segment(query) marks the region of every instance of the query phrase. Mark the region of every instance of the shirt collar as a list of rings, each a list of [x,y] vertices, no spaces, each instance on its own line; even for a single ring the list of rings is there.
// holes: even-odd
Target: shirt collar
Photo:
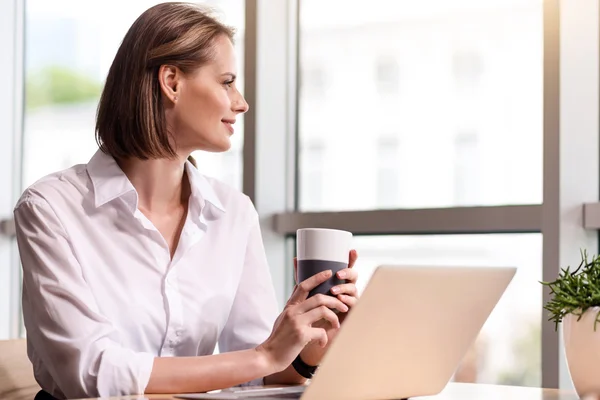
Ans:
[[[94,189],[95,202],[95,206],[99,207],[117,198],[121,197],[132,192],[135,196],[135,200],[132,211],[137,210],[137,192],[127,177],[123,172],[116,162],[113,157],[103,152],[99,148],[87,165],[87,170]]]
[[[198,171],[198,169],[188,160],[185,164],[187,175],[190,181],[190,185],[192,194],[192,200],[199,201],[201,208],[205,205],[205,202],[209,203],[217,210],[217,214],[227,212],[210,183],[206,177]]]
[[[99,149],[90,160],[87,165],[87,170],[94,188],[95,206],[99,207],[115,199],[123,197],[127,195],[133,195],[135,200],[126,202],[131,206],[132,212],[137,210],[138,196],[134,187],[116,162],[113,157],[103,152]],[[190,200],[198,204],[202,210],[207,202],[218,212],[213,216],[217,217],[221,213],[225,213],[225,209],[209,181],[187,160],[185,166],[190,184],[192,195]]]

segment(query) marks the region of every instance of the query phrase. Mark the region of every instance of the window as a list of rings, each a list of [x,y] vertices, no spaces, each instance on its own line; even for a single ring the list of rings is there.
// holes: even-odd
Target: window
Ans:
[[[386,94],[393,94],[397,92],[399,87],[399,67],[396,59],[387,57],[383,57],[377,61],[375,74],[379,93]]]
[[[452,61],[452,73],[457,84],[465,86],[472,85],[477,85],[483,73],[483,61],[480,53],[473,51],[457,51],[453,54]]]
[[[478,144],[478,136],[474,133],[461,133],[455,137],[455,159],[454,163],[455,167],[454,182],[454,201],[456,205],[476,205],[479,201],[478,195],[481,188],[479,180],[479,162],[478,157],[479,153]]]
[[[300,149],[300,169],[302,172],[302,179],[300,183],[300,193],[302,193],[302,197],[301,201],[309,206],[317,208],[323,206],[323,180],[323,174],[325,158],[325,151],[323,143],[315,141]]]
[[[359,272],[358,289],[362,292],[376,266],[383,264],[424,265],[495,266],[513,266],[518,268],[514,278],[482,329],[478,338],[455,373],[454,380],[465,382],[535,386],[541,386],[541,298],[542,256],[542,236],[538,234],[489,234],[491,235],[405,236],[358,236],[353,239],[359,256],[356,266]]]
[[[97,149],[94,133],[96,108],[106,75],[118,47],[128,28],[141,13],[158,2],[154,0],[138,0],[127,2],[110,1],[98,3],[79,2],[75,0],[60,0],[50,3],[39,0],[26,1],[25,74],[26,102],[24,121],[23,150],[23,188],[28,186],[46,174],[67,168],[77,163],[86,163]],[[236,188],[241,188],[241,144],[243,133],[243,123],[237,122],[240,126],[232,139],[234,149],[229,155],[194,153],[202,172],[221,178],[226,177]],[[203,1],[215,9],[219,15],[226,17],[225,22],[235,26],[237,30],[236,44],[240,78],[239,85],[243,86],[244,0]],[[239,161],[227,163],[240,170],[233,173],[222,170],[220,159],[234,157]]]
[[[302,69],[300,76],[300,85],[302,89],[310,93],[317,95],[322,95],[326,88],[326,80],[325,75],[323,69],[316,67],[306,67]]]
[[[221,158],[221,173],[223,182],[224,182],[233,187],[241,187],[242,177],[240,173],[241,169],[240,162],[241,154],[241,150],[225,152]]]
[[[391,206],[386,202],[380,203],[371,190],[379,170],[368,166],[376,164],[375,152],[367,153],[364,148],[377,148],[377,132],[403,132],[402,153],[408,155],[394,167],[408,171],[402,185],[403,196],[396,197],[394,206],[405,208],[444,208],[460,205],[467,201],[487,206],[497,205],[538,204],[542,202],[543,56],[542,0],[472,2],[463,0],[447,2],[439,0],[407,1],[374,0],[367,7],[359,0],[304,0],[300,3],[299,52],[299,69],[320,69],[325,76],[335,78],[329,85],[327,98],[316,100],[317,95],[307,90],[300,90],[298,119],[300,144],[311,139],[310,133],[317,128],[328,133],[326,139],[330,160],[323,174],[323,187],[334,187],[339,181],[352,182],[341,186],[323,204],[331,204],[332,209],[318,209],[300,200],[299,211],[357,211]],[[479,193],[466,199],[455,195],[454,175],[461,167],[455,153],[455,134],[465,125],[477,127],[479,142],[487,146],[475,146],[472,167],[482,173],[481,180],[472,180],[474,187],[468,190]],[[401,60],[402,92],[387,92],[383,97],[377,88],[392,88],[399,79],[398,60]],[[494,181],[494,185],[483,185],[484,180]]]
[[[399,147],[397,138],[393,136],[389,137],[383,137],[379,139],[377,146],[377,164],[378,168],[377,173],[377,203],[380,208],[393,208],[397,206],[399,202],[398,198],[399,194],[399,175],[400,171],[399,164]]]

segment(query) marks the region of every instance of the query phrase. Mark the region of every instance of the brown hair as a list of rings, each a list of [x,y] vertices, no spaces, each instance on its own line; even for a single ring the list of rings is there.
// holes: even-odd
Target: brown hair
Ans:
[[[133,157],[143,159],[174,157],[176,154],[170,143],[158,74],[160,66],[168,64],[177,67],[184,73],[190,73],[213,58],[214,40],[221,35],[225,35],[233,42],[234,30],[218,21],[208,13],[208,9],[189,3],[162,3],[149,9],[139,16],[127,32],[110,68],[98,107],[96,126],[96,140],[101,150],[117,159]]]

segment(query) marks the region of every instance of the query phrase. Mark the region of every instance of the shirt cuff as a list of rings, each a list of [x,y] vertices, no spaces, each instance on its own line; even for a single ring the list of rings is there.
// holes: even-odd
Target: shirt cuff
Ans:
[[[98,373],[97,382],[98,391],[100,397],[120,396],[133,395],[143,395],[149,382],[155,358],[155,354],[119,349],[109,349],[104,352]]]

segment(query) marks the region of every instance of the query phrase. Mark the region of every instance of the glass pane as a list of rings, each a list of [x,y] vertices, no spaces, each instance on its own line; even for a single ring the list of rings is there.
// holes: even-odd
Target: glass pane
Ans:
[[[97,149],[94,133],[96,109],[103,83],[114,56],[128,28],[143,11],[160,2],[155,0],[147,0],[90,2],[74,0],[58,0],[50,2],[42,0],[27,0],[26,5],[26,80],[26,101],[24,131],[23,186],[28,186],[46,174],[80,163],[86,163]],[[238,118],[236,133],[232,138],[232,149],[227,153],[195,153],[199,168],[203,173],[219,178],[237,188],[241,188],[241,163],[243,132],[243,118]],[[237,31],[236,44],[238,61],[239,85],[243,87],[244,0],[206,0],[201,2],[214,8],[224,22],[235,27]]]
[[[514,266],[518,268],[515,277],[485,324],[478,338],[463,360],[453,379],[463,382],[518,385],[539,387],[541,383],[541,332],[542,288],[538,282],[542,279],[542,234],[495,234],[491,235],[407,236],[357,236],[353,241],[359,255],[356,267],[359,272],[358,289],[362,293],[376,266],[384,264],[485,266]]]
[[[357,0],[302,0],[300,15],[299,143],[300,209],[307,211],[389,208],[415,208],[542,203],[542,145],[543,51],[542,0],[375,0],[367,3]],[[313,180],[312,152],[314,141],[319,141],[322,167],[319,179]]]

